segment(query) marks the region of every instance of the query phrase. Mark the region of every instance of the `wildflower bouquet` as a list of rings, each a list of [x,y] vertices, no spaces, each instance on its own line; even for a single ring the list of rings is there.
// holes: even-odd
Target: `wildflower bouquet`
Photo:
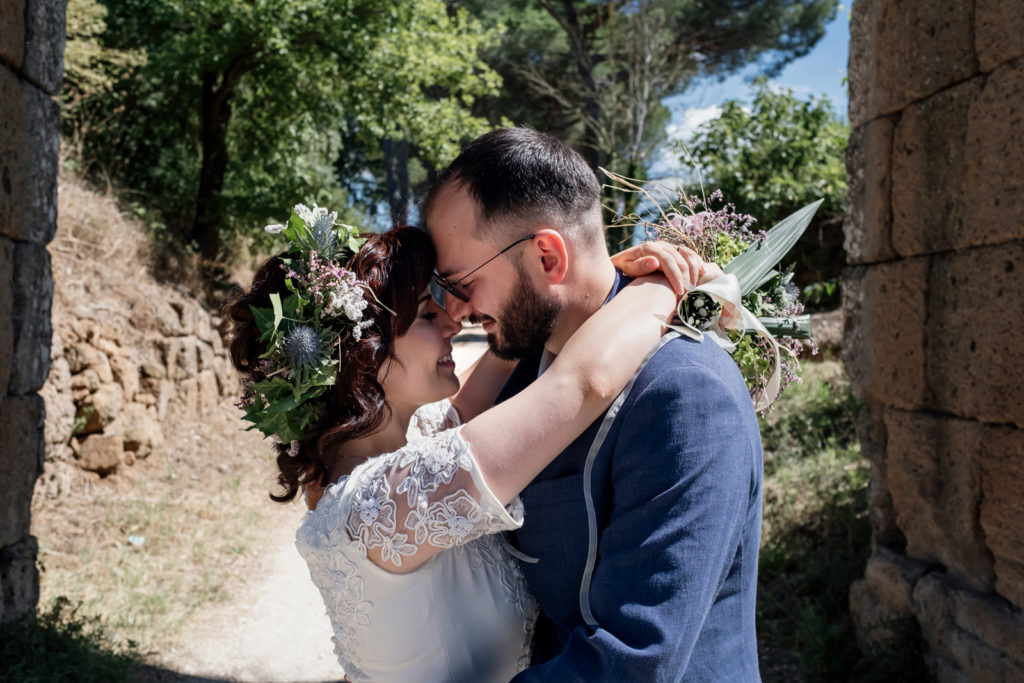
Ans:
[[[336,224],[337,214],[315,204],[312,209],[300,204],[295,206],[287,225],[269,225],[264,229],[271,234],[283,234],[290,242],[288,253],[282,260],[288,294],[284,299],[278,292],[270,295],[271,308],[251,308],[266,351],[247,381],[239,407],[245,411],[245,419],[266,436],[275,436],[285,443],[292,443],[300,439],[305,429],[320,418],[312,400],[320,396],[334,384],[341,357],[341,341],[345,334],[358,341],[373,319],[363,319],[363,313],[373,295],[368,285],[342,266],[364,243],[352,226]]]
[[[786,385],[799,379],[797,355],[807,347],[816,352],[810,333],[809,316],[803,314],[791,267],[780,272],[776,266],[804,232],[822,201],[805,206],[767,231],[754,231],[755,218],[736,212],[734,205],[725,203],[720,189],[705,197],[672,192],[664,202],[666,188],[646,189],[636,181],[605,171],[614,189],[642,194],[650,209],[646,218],[637,213],[618,217],[615,224],[641,227],[649,236],[693,249],[706,261],[718,264],[726,275],[691,290],[680,303],[677,313],[681,324],[672,328],[699,341],[707,333],[732,354],[746,380],[757,410],[766,410]]]

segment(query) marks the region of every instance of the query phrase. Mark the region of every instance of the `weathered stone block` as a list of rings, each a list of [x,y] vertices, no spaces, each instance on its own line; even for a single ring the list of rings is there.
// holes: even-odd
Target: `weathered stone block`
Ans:
[[[16,243],[14,253],[13,304],[12,324],[14,339],[14,356],[8,386],[8,394],[23,394],[38,391],[45,382],[49,369],[52,330],[50,313],[53,295],[50,256],[45,247],[30,243]]]
[[[78,451],[79,464],[83,469],[101,474],[108,474],[114,472],[121,463],[124,456],[124,441],[122,435],[113,435],[93,434],[85,438],[79,446]]]
[[[987,543],[994,556],[996,580],[995,590],[1019,608],[1024,608],[1024,430],[991,426],[984,429],[979,455],[982,493],[980,519]],[[1019,652],[1024,659],[1024,625],[1020,630]]]
[[[14,250],[15,242],[0,235],[0,290],[3,294],[0,298],[0,393],[7,393],[2,390],[8,386],[14,356],[13,303],[14,258]]]
[[[141,404],[131,403],[105,431],[106,434],[123,436],[124,451],[131,451],[140,458],[150,455],[155,448],[163,443],[163,434],[161,426],[155,416],[155,410],[151,411]]]
[[[46,460],[53,460],[63,452],[72,436],[76,411],[71,388],[71,375],[67,360],[64,355],[61,335],[54,333],[51,351],[51,366],[47,381],[39,393],[45,403],[46,411],[45,422]]]
[[[849,265],[890,260],[895,256],[891,236],[892,219],[890,197],[892,182],[892,139],[895,126],[892,118],[884,117],[867,122],[852,131],[847,148],[846,159],[848,185],[847,198],[847,209],[844,222],[844,245]]]
[[[10,70],[0,67],[0,169],[0,233],[16,240],[45,244],[51,240],[56,230],[57,176],[59,138],[59,111],[57,103],[40,90],[27,82],[19,79]]]
[[[63,79],[63,56],[65,40],[65,13],[67,0],[27,0],[25,27],[24,73],[51,94],[57,94]]]
[[[0,398],[0,442],[3,446],[4,460],[0,470],[0,520],[0,547],[16,543],[28,534],[29,528],[31,497],[35,480],[41,471],[45,450],[43,434],[45,405],[38,395],[32,394],[25,396],[11,396]]]
[[[896,128],[893,146],[892,178],[893,246],[902,256],[937,252],[976,244],[975,222],[967,210],[966,151],[969,110],[981,92],[982,78],[976,78],[906,108]]]
[[[971,108],[967,129],[966,172],[966,202],[969,237],[963,244],[993,244],[1024,238],[1024,180],[1020,171],[1024,164],[1024,61],[1018,60],[998,69],[989,76],[983,89]],[[1019,11],[1024,15],[1024,3],[1018,3]]]
[[[973,4],[962,0],[936,0],[932,2],[893,2],[886,0],[859,0],[852,6],[849,69],[849,79],[853,86],[850,93],[849,114],[851,125],[855,127],[880,115],[898,111],[911,102],[925,97],[975,74],[977,69],[974,53]]]
[[[1024,333],[1024,319],[1019,314],[1024,308],[1024,288],[1019,284],[1024,269],[1024,244],[1017,242],[935,256],[929,286],[928,315],[926,333],[928,341],[926,370],[929,385],[934,393],[935,407],[943,411],[992,423],[1012,423],[1024,427],[1024,366],[1019,361],[1019,341]]]
[[[25,44],[25,0],[6,0],[0,4],[0,29],[0,60],[5,61],[16,69],[21,69]],[[0,69],[6,68],[0,64]]]
[[[139,368],[132,360],[122,354],[111,358],[110,363],[114,380],[120,384],[123,390],[124,396],[124,400],[128,402],[132,401],[139,390],[140,383],[139,378]]]
[[[859,412],[855,421],[857,433],[862,452],[870,462],[871,470],[867,494],[868,512],[875,544],[903,550],[906,541],[896,522],[896,518],[891,495],[888,488],[886,458],[886,449],[887,437],[883,409],[871,404],[865,404]]]
[[[880,406],[892,406],[908,409],[923,408],[929,405],[931,398],[925,382],[925,346],[926,290],[929,258],[923,257],[867,267],[850,268],[844,271],[843,302],[845,321],[842,357],[857,399]]]
[[[201,414],[209,414],[216,409],[220,398],[220,393],[216,376],[213,370],[204,370],[198,374],[197,378],[198,396],[198,408]]]
[[[1024,662],[1020,659],[1021,651],[1017,649],[1024,624],[1019,615],[999,606],[997,599],[962,589],[946,576],[934,573],[920,579],[914,591],[915,610],[926,640],[931,648],[941,657],[947,660],[963,673],[967,680],[974,682],[993,681],[1020,681],[1024,676]],[[997,629],[1009,629],[1009,633],[998,634]]]
[[[858,644],[865,653],[881,652],[904,646],[903,641],[917,632],[913,600],[913,591],[917,581],[929,570],[929,565],[912,560],[882,548],[877,548],[873,556],[869,559],[864,578],[855,582],[850,589],[850,609],[857,631]]]
[[[888,436],[887,457],[888,481],[899,527],[907,539],[906,555],[920,561],[941,563],[968,584],[981,590],[991,590],[994,580],[992,555],[986,547],[979,517],[979,505],[981,497],[980,470],[975,458],[982,431],[981,425],[974,421],[892,410],[886,416]]]
[[[925,658],[935,683],[973,683],[964,673],[949,661],[933,653],[928,653]]]
[[[169,378],[178,380],[194,377],[199,373],[199,353],[197,349],[198,340],[193,337],[174,337],[164,342],[165,352],[166,371]]]
[[[91,434],[101,431],[118,417],[124,405],[123,392],[120,384],[103,384],[98,390],[83,401],[78,416],[85,418],[85,423],[78,433]]]
[[[39,593],[38,572],[36,566],[36,559],[38,551],[37,540],[33,537],[27,535],[17,543],[0,549],[0,622],[11,621],[33,610],[38,602]]]
[[[113,372],[107,355],[87,342],[79,342],[69,346],[66,352],[66,356],[71,372],[77,374],[91,368],[95,371],[98,381],[102,383],[108,383],[113,381]]]
[[[927,573],[931,567],[928,563],[920,562],[893,552],[883,547],[878,547],[868,561],[865,571],[865,580],[874,594],[900,616],[911,616],[913,612],[913,591],[917,581]]]
[[[856,635],[859,648],[864,652],[869,654],[889,648],[897,633],[897,627],[908,618],[908,616],[900,613],[882,600],[872,591],[865,579],[859,579],[851,585],[849,599],[849,610],[856,628]],[[913,620],[913,614],[909,618]]]
[[[953,619],[958,626],[1001,652],[1007,653],[1018,659],[1024,660],[1024,615],[1020,610],[1014,609],[1004,600],[990,594],[980,594],[959,590],[949,590]]]
[[[1013,0],[975,0],[975,41],[980,69],[985,72],[991,71],[1001,64],[1024,54],[1024,3]]]

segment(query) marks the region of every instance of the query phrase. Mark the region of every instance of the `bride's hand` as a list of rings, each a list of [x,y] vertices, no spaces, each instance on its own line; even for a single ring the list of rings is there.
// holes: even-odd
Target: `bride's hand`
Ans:
[[[705,263],[694,250],[683,246],[678,247],[661,241],[650,241],[624,250],[611,257],[613,265],[629,277],[640,277],[660,270],[669,281],[670,285],[677,294],[681,295],[693,288],[697,284],[702,283],[721,275],[721,270],[713,263]]]

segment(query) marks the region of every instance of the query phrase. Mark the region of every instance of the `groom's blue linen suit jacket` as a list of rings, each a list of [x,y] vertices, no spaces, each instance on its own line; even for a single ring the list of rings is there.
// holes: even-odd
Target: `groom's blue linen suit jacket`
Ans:
[[[602,424],[600,418],[549,465],[522,493],[526,522],[510,539],[521,552],[540,561],[521,565],[542,611],[535,635],[533,665],[514,679],[515,683],[531,681],[602,681],[655,683],[665,681],[759,681],[755,619],[755,598],[761,523],[762,454],[758,425],[746,385],[731,357],[708,337],[702,343],[677,337],[660,348],[639,372],[595,453],[589,453]],[[522,359],[497,400],[516,394],[537,377],[542,349]],[[614,291],[625,285],[625,278],[619,277]]]

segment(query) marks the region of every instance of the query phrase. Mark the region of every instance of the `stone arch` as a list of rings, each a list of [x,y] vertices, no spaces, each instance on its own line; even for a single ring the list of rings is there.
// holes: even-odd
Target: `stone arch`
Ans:
[[[38,601],[37,544],[29,532],[30,508],[34,482],[42,468],[44,453],[43,427],[44,403],[37,391],[44,385],[49,369],[51,334],[50,307],[54,290],[46,244],[53,238],[56,228],[59,109],[55,100],[63,75],[65,0],[5,0],[0,6],[0,245],[0,492],[0,621],[9,621],[33,609]]]
[[[845,337],[842,356],[857,396],[865,403],[860,426],[861,447],[873,466],[868,498],[875,546],[863,578],[851,587],[851,609],[864,649],[891,645],[901,623],[921,631],[928,663],[937,680],[1024,680],[1024,364],[1019,358],[1024,330],[1024,179],[1024,4],[1017,0],[940,0],[933,2],[858,0],[852,7],[849,73],[851,138],[848,151],[849,209],[845,230],[849,267],[844,276]]]

